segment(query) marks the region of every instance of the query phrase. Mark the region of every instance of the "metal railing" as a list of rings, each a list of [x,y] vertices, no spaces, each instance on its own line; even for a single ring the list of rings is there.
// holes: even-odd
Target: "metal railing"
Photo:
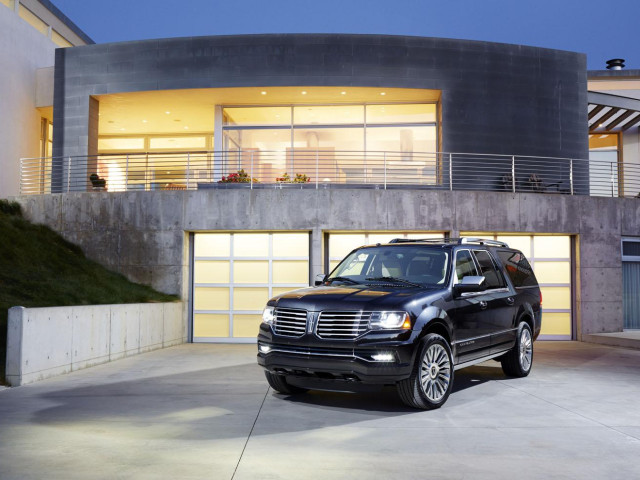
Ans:
[[[20,159],[20,191],[22,195],[94,191],[116,192],[138,190],[192,190],[212,188],[338,188],[342,187],[387,189],[398,188],[415,188],[449,190],[475,190],[548,193],[613,197],[622,196],[637,196],[640,191],[640,165],[599,160],[461,153],[338,151],[320,148],[316,150],[300,149],[281,151],[264,151],[253,149],[217,152],[209,151],[156,153],[140,153]]]

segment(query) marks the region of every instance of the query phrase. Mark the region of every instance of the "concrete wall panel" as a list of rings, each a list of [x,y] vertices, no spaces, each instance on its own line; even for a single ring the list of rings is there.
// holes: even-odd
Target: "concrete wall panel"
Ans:
[[[14,307],[10,309],[7,348],[6,378],[10,385],[21,385],[136,354],[184,342],[186,338],[185,310],[181,302],[170,303],[84,306],[36,308]]]

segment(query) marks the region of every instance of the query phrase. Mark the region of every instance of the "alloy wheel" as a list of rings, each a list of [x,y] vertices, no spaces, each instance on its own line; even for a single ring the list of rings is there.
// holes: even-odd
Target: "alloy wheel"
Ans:
[[[433,402],[438,402],[443,398],[448,390],[451,376],[451,365],[449,357],[445,348],[441,345],[436,343],[431,345],[426,351],[423,357],[421,369],[421,380],[422,390],[429,400]]]

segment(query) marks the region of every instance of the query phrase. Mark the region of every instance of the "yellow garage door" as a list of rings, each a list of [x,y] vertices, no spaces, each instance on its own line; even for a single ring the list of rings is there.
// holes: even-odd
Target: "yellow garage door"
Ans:
[[[541,288],[543,300],[543,309],[541,339],[556,340],[568,340],[572,338],[572,324],[571,237],[564,235],[495,234],[479,232],[463,232],[461,236],[469,236],[500,240],[523,252],[530,262]]]
[[[194,233],[193,286],[193,342],[256,341],[262,311],[269,298],[284,292],[309,285],[309,232],[284,232],[226,233]]]

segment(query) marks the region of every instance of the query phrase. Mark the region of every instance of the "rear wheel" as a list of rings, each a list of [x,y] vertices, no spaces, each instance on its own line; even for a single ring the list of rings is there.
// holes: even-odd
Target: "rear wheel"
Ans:
[[[454,372],[452,355],[449,343],[441,336],[433,333],[425,336],[419,351],[410,377],[397,383],[398,394],[406,405],[415,408],[429,410],[441,407],[446,401],[452,389]]]
[[[282,394],[287,394],[287,395],[304,393],[308,391],[306,389],[291,385],[287,381],[286,376],[274,374],[265,370],[265,375],[268,382],[271,387],[276,391]]]
[[[533,339],[530,326],[525,322],[521,322],[519,326],[515,345],[510,351],[501,357],[501,362],[502,368],[505,374],[512,377],[525,377],[531,372],[533,357]]]

